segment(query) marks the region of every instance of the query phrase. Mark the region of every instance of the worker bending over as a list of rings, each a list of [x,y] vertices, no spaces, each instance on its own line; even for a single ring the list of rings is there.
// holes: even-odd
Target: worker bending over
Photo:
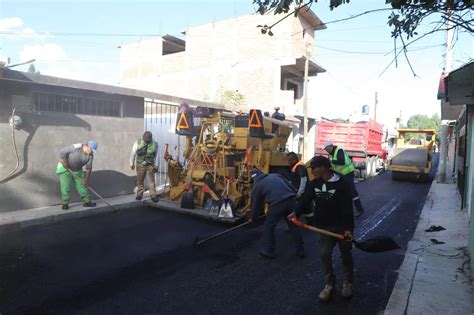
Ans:
[[[296,205],[295,192],[290,183],[281,174],[265,174],[258,169],[254,168],[251,175],[254,183],[251,193],[251,215],[250,222],[254,222],[263,211],[265,202],[269,204],[269,208],[266,217],[264,225],[263,248],[259,253],[261,257],[271,259],[275,258],[275,228],[277,223],[282,219],[286,221],[296,245],[296,255],[301,258],[305,256],[304,251],[303,240],[299,230],[295,225],[285,220],[290,213],[295,210]]]
[[[80,143],[71,145],[64,148],[59,151],[59,156],[60,160],[57,166],[56,173],[59,177],[62,203],[62,210],[69,210],[70,194],[70,188],[71,184],[74,184],[83,202],[83,207],[92,207],[96,206],[96,203],[91,201],[90,195],[87,188],[92,168],[93,159],[97,149],[97,142],[92,140],[84,144]],[[83,169],[84,165],[86,170],[84,173]]]

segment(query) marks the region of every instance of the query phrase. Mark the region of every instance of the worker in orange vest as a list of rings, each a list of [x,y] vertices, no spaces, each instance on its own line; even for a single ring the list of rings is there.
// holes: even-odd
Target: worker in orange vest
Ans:
[[[288,164],[290,167],[290,175],[289,179],[291,184],[292,184],[296,191],[296,199],[299,200],[303,195],[309,181],[308,172],[306,167],[303,162],[301,162],[298,156],[295,152],[290,152],[287,154]],[[308,224],[313,225],[313,221],[314,215],[310,206],[307,211],[302,215],[306,218],[305,219]]]

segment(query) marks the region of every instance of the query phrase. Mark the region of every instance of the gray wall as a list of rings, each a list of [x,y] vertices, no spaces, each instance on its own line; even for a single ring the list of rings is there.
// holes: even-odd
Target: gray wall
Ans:
[[[134,172],[130,170],[128,159],[133,142],[143,134],[144,98],[59,87],[17,82],[0,81],[0,178],[5,176],[17,165],[11,135],[11,128],[8,122],[13,107],[17,107],[17,114],[23,118],[23,125],[20,130],[15,130],[16,142],[20,159],[20,165],[15,175],[10,179],[0,184],[0,212],[32,208],[60,204],[59,182],[55,170],[58,160],[58,151],[63,147],[74,143],[85,142],[92,139],[98,142],[98,153],[94,161],[92,178],[90,183],[92,187],[105,197],[128,193],[132,193],[135,186]],[[51,112],[36,112],[31,109],[31,91],[36,91],[80,96],[80,95],[119,100],[123,103],[123,117],[110,117]],[[74,192],[74,200],[79,201],[78,195]]]

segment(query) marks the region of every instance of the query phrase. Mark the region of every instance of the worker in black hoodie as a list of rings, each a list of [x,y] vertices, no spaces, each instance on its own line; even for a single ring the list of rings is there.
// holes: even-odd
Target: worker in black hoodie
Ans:
[[[258,169],[254,168],[251,175],[254,183],[251,193],[251,217],[248,221],[253,222],[263,211],[265,202],[269,204],[269,208],[264,225],[263,248],[259,253],[261,257],[266,258],[273,259],[275,250],[275,235],[274,231],[277,223],[282,219],[285,220],[296,243],[296,255],[301,258],[304,258],[304,250],[302,237],[297,227],[293,224],[286,221],[286,217],[295,210],[296,204],[296,192],[290,183],[280,174],[265,174]]]
[[[340,250],[342,259],[344,279],[341,295],[349,299],[352,295],[353,270],[352,247],[352,235],[354,228],[354,220],[352,204],[352,197],[350,184],[340,175],[331,170],[331,163],[328,158],[321,156],[316,156],[310,161],[311,171],[315,179],[309,183],[304,195],[299,202],[295,212],[289,215],[288,219],[299,216],[304,210],[311,206],[313,199],[315,203],[314,219],[316,227],[336,233],[345,235],[345,240],[340,240],[330,236],[320,235],[319,242],[320,259],[325,279],[326,285],[319,295],[319,299],[324,302],[329,300],[334,291],[335,285],[335,279],[332,262],[332,256],[334,248],[337,244]]]

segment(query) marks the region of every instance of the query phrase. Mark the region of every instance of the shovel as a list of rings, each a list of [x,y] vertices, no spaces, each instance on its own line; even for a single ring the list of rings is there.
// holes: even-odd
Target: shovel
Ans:
[[[196,236],[194,245],[199,245],[210,240],[214,239],[229,233],[233,231],[241,228],[248,225],[253,224],[253,222],[247,221],[236,226],[223,231],[211,236],[205,238],[201,240]],[[265,217],[265,215],[263,215],[259,217],[258,216],[257,220],[261,220],[260,219]]]
[[[83,179],[77,176],[71,169],[67,168],[67,170],[74,178],[82,183],[88,189],[95,195],[105,203],[112,209],[116,212],[119,213],[120,211],[111,204],[98,193],[90,186],[86,186],[86,185]]]
[[[383,252],[393,250],[401,248],[392,238],[383,236],[378,236],[373,238],[362,241],[356,241],[352,239],[350,240],[357,248],[363,251],[373,253]],[[303,223],[294,218],[290,221],[300,228],[329,236],[334,237],[340,240],[345,240],[349,241],[349,239],[345,238],[344,235],[339,234],[335,233],[322,229],[317,228]]]
[[[218,217],[223,218],[234,218],[232,210],[231,202],[229,198],[229,186],[230,180],[226,180],[226,187],[223,194],[224,196],[225,194],[225,198],[222,202],[222,204],[220,208]]]

